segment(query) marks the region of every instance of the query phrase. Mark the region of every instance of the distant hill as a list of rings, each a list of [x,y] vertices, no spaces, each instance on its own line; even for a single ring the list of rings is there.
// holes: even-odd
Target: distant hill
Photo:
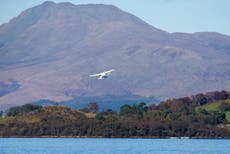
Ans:
[[[137,96],[131,95],[119,96],[107,95],[103,95],[101,96],[85,96],[77,97],[77,98],[65,101],[61,101],[59,102],[50,100],[42,99],[37,101],[31,102],[31,103],[44,106],[51,105],[62,105],[70,107],[74,109],[80,109],[86,107],[89,103],[94,102],[96,102],[99,106],[99,110],[102,111],[109,109],[112,109],[118,111],[123,104],[128,104],[132,105],[133,104],[137,104],[141,102],[144,102],[148,104],[157,103],[160,101],[153,97],[143,97],[136,95]]]
[[[95,137],[107,137],[111,138],[115,137],[154,138],[184,137],[189,138],[230,138],[230,123],[229,119],[230,103],[230,92],[223,91],[219,92],[211,92],[204,94],[198,94],[193,96],[175,99],[170,99],[158,104],[146,105],[145,103],[131,104],[133,105],[126,104],[121,106],[119,111],[117,112],[110,109],[98,112],[97,107],[94,102],[86,108],[81,110],[80,111],[63,106],[47,106],[43,107],[38,105],[30,104],[9,108],[5,117],[0,117],[0,137]]]
[[[155,102],[155,99],[162,100],[171,97],[178,97],[185,96],[204,91],[221,90],[229,90],[230,80],[230,36],[225,35],[213,32],[203,32],[191,34],[181,33],[170,33],[156,28],[146,23],[133,15],[123,11],[116,7],[111,5],[94,4],[84,5],[74,5],[70,3],[64,3],[44,2],[44,3],[24,11],[19,15],[8,22],[0,26],[0,107],[5,108],[11,106],[44,100],[49,100],[57,102],[76,102],[82,98],[86,98],[110,96],[112,101],[114,97],[118,98],[124,96],[138,100],[153,98],[150,102]],[[116,70],[107,80],[99,80],[92,78],[88,78],[90,74],[96,73],[113,68]]]

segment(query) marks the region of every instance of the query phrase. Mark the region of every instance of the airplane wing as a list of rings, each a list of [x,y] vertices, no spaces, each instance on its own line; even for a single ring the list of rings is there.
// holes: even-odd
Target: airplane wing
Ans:
[[[112,71],[113,73],[114,69],[110,69],[112,70],[102,72],[97,74],[90,75],[90,77],[94,77],[99,76],[101,79],[102,77],[100,76],[103,76],[110,75]]]
[[[114,69],[111,69],[111,70],[103,72],[105,74],[109,74],[107,75],[111,74],[112,71],[113,73]]]
[[[102,76],[101,75],[101,73],[96,74],[90,75],[90,77]]]

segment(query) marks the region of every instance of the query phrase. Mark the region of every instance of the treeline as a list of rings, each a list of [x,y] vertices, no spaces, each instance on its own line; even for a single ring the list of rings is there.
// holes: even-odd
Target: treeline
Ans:
[[[186,103],[186,104],[191,106],[191,105],[195,106],[200,105],[205,105],[205,104],[221,100],[225,100],[230,99],[230,91],[226,91],[222,90],[224,91],[219,91],[209,92],[204,94],[202,93],[188,97],[185,97],[177,99],[169,99],[160,103],[161,104],[174,103],[181,102]]]
[[[205,104],[219,100],[225,100],[230,99],[230,93],[226,91],[219,92],[215,92],[177,99],[173,99],[162,102],[157,105],[153,104],[148,106],[143,102],[138,104],[121,106],[119,113],[110,109],[110,110],[99,112],[97,102],[91,103],[80,111],[61,106],[47,106],[45,107],[29,105],[9,109],[6,117],[0,119],[0,136],[8,137],[13,136],[29,136],[33,137],[44,136],[56,136],[85,137],[154,137],[158,138],[179,137],[210,138],[230,138],[230,132],[224,111],[229,110],[229,103],[222,105],[223,111],[208,111],[207,111],[198,107]],[[89,117],[83,112],[90,112],[96,116]]]
[[[15,116],[21,114],[30,112],[34,110],[37,110],[42,108],[42,106],[33,104],[26,104],[21,106],[11,107],[7,112],[7,116]]]

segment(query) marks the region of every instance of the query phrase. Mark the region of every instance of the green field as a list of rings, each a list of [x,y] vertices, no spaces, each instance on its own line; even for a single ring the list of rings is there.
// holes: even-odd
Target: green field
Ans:
[[[4,119],[2,118],[0,118],[0,124],[3,124],[4,123]]]
[[[204,109],[208,111],[220,111],[220,110],[219,106],[223,103],[230,103],[230,102],[229,98],[228,100],[221,101],[217,101],[215,102],[209,103],[205,105],[199,107],[198,106],[196,110],[199,108]],[[226,118],[230,124],[230,111],[226,111],[225,114],[226,114]]]
[[[226,116],[226,118],[230,124],[230,111],[226,111],[228,112],[225,112]]]

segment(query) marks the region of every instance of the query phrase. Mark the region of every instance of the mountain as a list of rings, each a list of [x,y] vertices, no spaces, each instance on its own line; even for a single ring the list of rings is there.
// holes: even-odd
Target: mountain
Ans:
[[[191,34],[181,33],[170,33],[156,28],[146,23],[133,15],[123,11],[116,7],[111,5],[94,4],[82,5],[74,5],[70,3],[64,3],[44,2],[44,3],[24,11],[18,16],[6,23],[0,26],[0,106],[4,108],[11,106],[34,102],[41,100],[49,100],[59,102],[67,102],[73,100],[77,102],[78,98],[98,97],[102,98],[106,96],[127,98],[133,100],[138,96],[140,101],[144,98],[153,97],[161,99],[184,96],[200,92],[215,90],[230,90],[230,36],[212,32],[203,32]],[[88,75],[111,69],[116,69],[108,79],[104,80],[98,80],[94,78],[90,78]]]

